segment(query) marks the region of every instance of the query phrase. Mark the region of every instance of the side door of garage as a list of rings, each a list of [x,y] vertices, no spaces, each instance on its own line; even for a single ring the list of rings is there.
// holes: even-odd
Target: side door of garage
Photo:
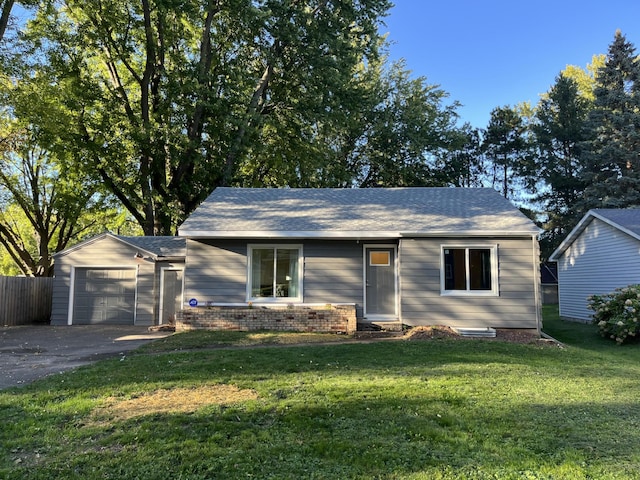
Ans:
[[[75,269],[72,308],[72,324],[94,324],[133,325],[135,320],[136,286],[136,268],[105,268],[83,267]]]

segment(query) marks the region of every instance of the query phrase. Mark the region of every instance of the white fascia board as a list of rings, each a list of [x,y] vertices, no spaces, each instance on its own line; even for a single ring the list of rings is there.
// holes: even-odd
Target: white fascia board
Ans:
[[[559,261],[559,258],[564,252],[587,226],[591,222],[592,218],[596,217],[592,211],[589,211],[578,223],[565,238],[549,257],[549,261]]]
[[[86,246],[101,240],[105,238],[111,238],[115,240],[120,241],[115,235],[109,232],[103,232],[80,242],[70,247],[59,252],[54,253],[52,256],[53,258],[66,255],[83,248]]]
[[[550,261],[558,261],[564,252],[587,227],[594,217],[616,229],[640,241],[640,236],[636,233],[628,229],[590,209],[580,221],[551,255],[549,258]]]
[[[113,237],[117,240],[133,249],[137,250],[138,252],[142,252],[148,254],[146,255],[150,257],[156,261],[158,257],[157,254],[141,247],[137,246],[118,237]]]
[[[636,233],[624,227],[601,215],[596,212],[590,212],[592,216],[599,219],[604,222],[621,231],[625,233],[638,240],[640,240],[640,236]]]
[[[515,231],[511,230],[491,231],[472,230],[468,231],[444,231],[420,232],[374,231],[214,231],[180,230],[178,236],[196,239],[201,238],[222,238],[245,239],[267,239],[271,238],[278,239],[379,239],[437,237],[485,237],[489,236],[526,237],[535,237],[539,234],[538,230]]]
[[[402,235],[398,232],[380,231],[210,231],[180,230],[178,236],[190,238],[222,238],[245,239],[266,239],[270,238],[281,239],[363,239],[398,238]]]
[[[512,230],[506,231],[492,231],[473,230],[469,231],[445,231],[423,232],[401,232],[401,237],[404,238],[440,237],[507,237],[537,237],[541,233],[528,230],[526,231],[516,231]]]
[[[619,229],[619,227],[608,220],[602,217],[591,210],[584,215],[584,216],[565,238],[549,257],[549,261],[559,261],[559,259],[565,251],[587,227],[593,218],[597,218]]]
[[[155,260],[157,260],[157,254],[146,249],[142,248],[130,243],[116,235],[109,232],[104,232],[81,242],[73,246],[59,252],[55,253],[52,257],[64,256],[81,249],[86,246],[102,240],[106,238],[110,238],[129,247],[145,254]]]

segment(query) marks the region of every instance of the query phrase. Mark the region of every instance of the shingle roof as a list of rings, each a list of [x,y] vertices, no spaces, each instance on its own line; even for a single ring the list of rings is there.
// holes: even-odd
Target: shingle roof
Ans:
[[[550,261],[557,261],[560,257],[595,218],[596,218],[633,237],[640,240],[640,209],[592,209],[585,215],[571,232],[567,236],[558,247],[550,256]]]
[[[340,238],[353,237],[362,238],[449,234],[538,234],[538,228],[513,205],[493,189],[439,188],[415,188],[347,189],[267,189],[217,188],[180,227],[178,235],[190,237],[233,237],[237,238],[280,237],[323,237]]]
[[[126,236],[114,235],[121,240],[134,246],[143,249],[160,257],[184,257],[186,254],[186,239],[181,237],[171,236]]]
[[[599,215],[620,227],[630,231],[640,236],[640,209],[593,209],[592,212]]]
[[[186,239],[182,237],[172,236],[159,236],[155,237],[149,236],[124,236],[113,234],[109,232],[105,232],[85,240],[75,245],[55,254],[54,257],[68,254],[92,243],[103,240],[105,238],[111,238],[135,248],[141,249],[150,254],[158,259],[162,257],[165,259],[171,258],[180,259],[186,257]]]

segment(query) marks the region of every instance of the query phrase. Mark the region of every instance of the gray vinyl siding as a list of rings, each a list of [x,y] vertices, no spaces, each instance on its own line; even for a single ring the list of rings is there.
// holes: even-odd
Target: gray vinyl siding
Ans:
[[[155,262],[149,258],[144,260],[133,258],[138,250],[109,237],[105,237],[94,242],[89,242],[81,247],[60,255],[56,257],[51,321],[52,325],[66,325],[68,321],[71,279],[73,267],[79,268],[94,267],[113,267],[134,268],[138,271],[136,277],[137,287],[135,321],[136,325],[154,325],[156,316],[156,307],[154,303],[156,279],[155,272]]]
[[[184,299],[187,305],[190,299],[195,299],[200,303],[212,302],[217,303],[246,303],[247,251],[247,241],[229,241],[195,240],[188,239],[185,269],[185,292]]]
[[[410,325],[442,325],[462,327],[523,328],[531,329],[537,328],[539,308],[536,290],[538,279],[537,244],[530,238],[517,239],[497,238],[459,239],[432,238],[422,239],[402,239],[400,245],[400,278],[401,318],[404,323]],[[497,245],[499,296],[463,296],[441,295],[440,275],[441,263],[441,249],[442,245],[471,246]]]
[[[363,291],[363,245],[354,241],[315,241],[304,243],[305,266],[304,291],[305,303],[355,303],[357,307],[357,316],[362,317]]]
[[[249,244],[279,245],[288,244],[302,245],[304,261],[303,288],[303,303],[355,303],[361,306],[363,293],[362,246],[355,241],[301,241],[281,242],[267,241],[236,241],[188,240],[185,279],[185,303],[194,298],[200,303],[210,302],[219,303],[244,303],[248,300],[246,296],[247,268],[247,252]]]
[[[609,293],[616,288],[640,282],[640,241],[598,219],[594,218],[584,230],[561,256],[558,262],[559,292],[559,307],[561,316],[584,321],[590,321],[591,311],[587,309],[587,296],[594,294]]]

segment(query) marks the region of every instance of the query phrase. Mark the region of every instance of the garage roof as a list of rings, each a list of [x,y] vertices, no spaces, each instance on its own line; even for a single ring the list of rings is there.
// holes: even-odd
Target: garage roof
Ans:
[[[186,239],[174,236],[122,236],[106,232],[81,242],[61,252],[56,253],[54,256],[64,255],[77,250],[88,244],[107,238],[111,238],[128,245],[136,249],[140,249],[157,260],[170,258],[179,259],[184,259],[186,252]]]
[[[120,240],[147,251],[154,254],[159,257],[184,257],[186,254],[186,239],[180,237],[172,236],[115,236]]]

